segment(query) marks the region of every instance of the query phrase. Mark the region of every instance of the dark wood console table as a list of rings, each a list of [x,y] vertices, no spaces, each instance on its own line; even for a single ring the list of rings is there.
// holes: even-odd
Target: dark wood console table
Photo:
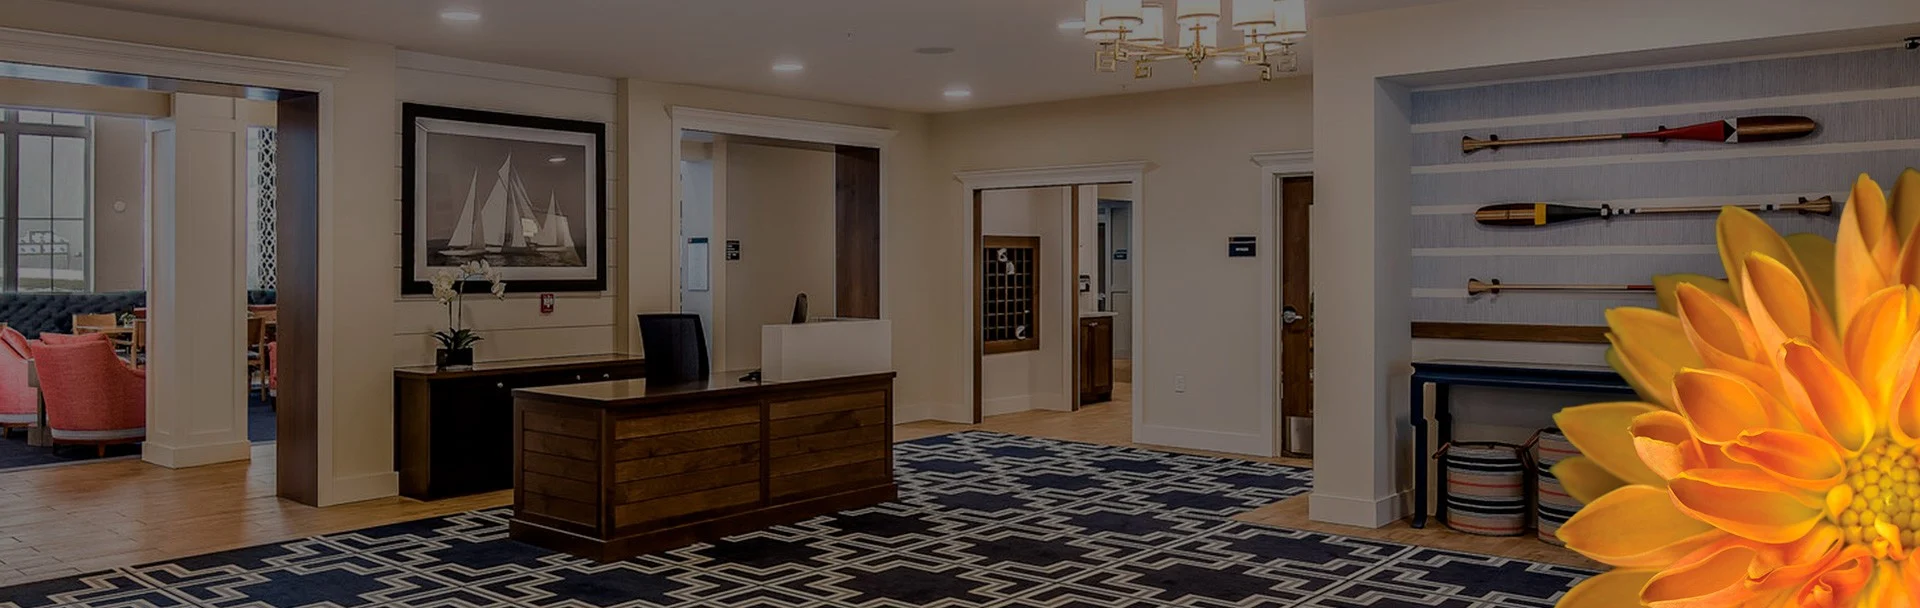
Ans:
[[[778,383],[740,382],[741,371],[715,375],[702,382],[657,386],[641,380],[514,390],[516,448],[514,510],[509,529],[512,539],[592,559],[610,561],[894,500],[898,496],[892,475],[891,412],[894,372]]]
[[[644,359],[622,353],[478,363],[469,369],[437,369],[433,366],[395,368],[395,464],[400,476],[400,492],[405,497],[428,500],[506,489],[513,485],[513,423],[511,390],[520,388],[644,377]]]
[[[1634,390],[1613,369],[1603,366],[1534,364],[1460,360],[1431,360],[1412,363],[1410,406],[1410,422],[1413,428],[1415,457],[1414,478],[1415,482],[1411,528],[1424,528],[1427,520],[1428,459],[1432,456],[1427,443],[1428,419],[1423,387],[1428,384],[1434,384],[1433,416],[1438,426],[1438,440],[1442,445],[1453,440],[1453,424],[1450,409],[1449,388],[1454,385],[1462,385],[1612,394],[1633,394]],[[1442,474],[1437,483],[1436,516],[1444,516],[1447,498],[1446,476]]]

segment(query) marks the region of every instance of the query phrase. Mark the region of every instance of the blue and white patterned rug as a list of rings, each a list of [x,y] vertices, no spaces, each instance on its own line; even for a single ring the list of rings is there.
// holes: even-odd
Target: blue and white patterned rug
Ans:
[[[809,606],[868,607],[1355,607],[1545,608],[1591,572],[1558,566],[1231,522],[1230,516],[1307,491],[1312,471],[1262,463],[977,432],[965,432],[900,443],[896,449],[901,501],[613,564],[597,564],[506,539],[506,508],[467,513],[0,589],[0,606],[439,607],[525,606],[579,608],[663,606],[769,608]]]

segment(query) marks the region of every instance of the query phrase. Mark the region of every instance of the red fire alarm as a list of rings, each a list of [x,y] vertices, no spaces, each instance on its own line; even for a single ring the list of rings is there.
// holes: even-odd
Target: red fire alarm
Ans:
[[[541,314],[550,314],[554,312],[556,299],[554,294],[548,293],[540,295],[540,310]]]

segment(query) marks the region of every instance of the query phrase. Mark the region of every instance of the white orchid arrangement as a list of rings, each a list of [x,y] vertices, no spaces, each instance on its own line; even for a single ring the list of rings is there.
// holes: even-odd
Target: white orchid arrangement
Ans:
[[[433,337],[447,350],[457,350],[469,348],[483,339],[472,330],[463,326],[463,298],[467,283],[474,280],[484,280],[490,283],[490,293],[497,299],[505,299],[506,285],[501,271],[493,267],[485,260],[461,264],[457,269],[443,269],[433,275],[429,280],[435,299],[448,310],[448,329],[434,333]]]

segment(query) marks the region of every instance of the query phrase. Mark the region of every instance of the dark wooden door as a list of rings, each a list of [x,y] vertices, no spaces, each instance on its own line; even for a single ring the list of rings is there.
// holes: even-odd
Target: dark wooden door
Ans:
[[[1312,321],[1313,301],[1310,278],[1310,208],[1313,196],[1312,177],[1291,177],[1281,180],[1282,249],[1281,330],[1282,435],[1289,438],[1282,450],[1295,455],[1308,453],[1311,446],[1296,446],[1290,439],[1289,425],[1297,426],[1303,419],[1310,422],[1313,416],[1313,336]]]

